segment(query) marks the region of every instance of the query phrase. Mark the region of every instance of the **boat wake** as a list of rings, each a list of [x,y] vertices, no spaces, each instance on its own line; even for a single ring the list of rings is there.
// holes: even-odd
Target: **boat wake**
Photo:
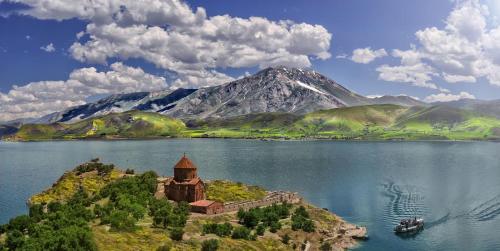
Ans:
[[[390,224],[393,225],[397,224],[402,219],[408,218],[429,216],[429,210],[424,201],[424,197],[416,187],[406,185],[404,186],[395,184],[394,182],[388,182],[383,184],[383,195],[389,198],[389,202],[386,208],[386,212],[383,219]],[[451,220],[462,218],[468,218],[479,222],[492,220],[500,215],[500,194],[480,204],[471,210],[464,212],[454,212],[451,210],[445,211],[445,215],[435,220],[426,220],[425,228],[428,229],[445,223]]]
[[[493,198],[479,205],[470,211],[467,215],[469,217],[474,219],[478,221],[486,221],[491,220],[495,218],[499,215],[500,215],[500,195],[498,195]]]
[[[392,182],[387,182],[389,183],[383,184],[384,189],[382,193],[386,196],[391,200],[386,209],[387,212],[385,218],[393,225],[399,222],[403,218],[411,218],[427,214],[428,209],[425,205],[424,198],[421,194],[416,187],[408,186],[399,186]]]

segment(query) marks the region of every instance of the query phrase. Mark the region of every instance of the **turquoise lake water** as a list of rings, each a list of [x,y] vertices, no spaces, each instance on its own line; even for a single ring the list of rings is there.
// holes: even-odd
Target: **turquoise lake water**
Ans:
[[[92,158],[100,157],[102,161],[114,163],[122,168],[133,168],[137,171],[154,170],[161,175],[171,175],[173,166],[184,152],[198,165],[200,176],[205,179],[229,179],[262,186],[270,190],[286,190],[297,191],[307,200],[320,207],[325,207],[351,222],[368,227],[370,240],[362,244],[358,250],[500,250],[500,143],[482,142],[363,142],[297,141],[284,142],[243,140],[198,139],[194,140],[107,141],[49,142],[18,143],[0,142],[0,223],[6,223],[9,218],[26,212],[25,200],[30,196],[50,186],[64,171]],[[402,238],[393,234],[391,230],[401,217],[422,216],[426,219],[426,228],[417,235]]]

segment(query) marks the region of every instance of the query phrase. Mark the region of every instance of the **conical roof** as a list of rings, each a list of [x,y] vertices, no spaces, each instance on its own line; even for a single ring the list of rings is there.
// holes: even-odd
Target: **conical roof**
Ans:
[[[190,159],[186,157],[186,154],[183,155],[183,156],[174,167],[175,169],[180,168],[193,169],[197,169],[197,168],[194,164]]]

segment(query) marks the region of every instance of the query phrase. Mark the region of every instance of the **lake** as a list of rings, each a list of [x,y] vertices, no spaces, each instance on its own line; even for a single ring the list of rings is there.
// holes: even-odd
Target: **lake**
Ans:
[[[368,227],[370,240],[362,244],[358,250],[499,250],[500,212],[500,143],[484,142],[380,142],[276,141],[203,139],[183,140],[38,142],[22,143],[0,142],[0,223],[6,223],[9,218],[27,212],[25,202],[30,196],[50,186],[64,171],[92,158],[100,157],[103,162],[113,163],[124,169],[133,167],[136,171],[155,170],[161,175],[171,175],[173,166],[184,152],[197,164],[199,175],[205,179],[229,179],[262,186],[270,190],[284,190],[297,191],[307,200],[319,207],[324,207],[351,222]],[[392,233],[393,227],[402,217],[424,216],[426,223],[425,229],[419,235],[400,237]]]

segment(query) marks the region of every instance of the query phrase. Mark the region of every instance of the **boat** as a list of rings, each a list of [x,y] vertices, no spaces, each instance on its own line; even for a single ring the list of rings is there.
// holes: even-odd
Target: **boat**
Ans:
[[[407,219],[403,220],[394,228],[394,232],[398,234],[401,233],[405,233],[416,232],[424,228],[424,220],[421,218],[415,218],[413,219]]]

